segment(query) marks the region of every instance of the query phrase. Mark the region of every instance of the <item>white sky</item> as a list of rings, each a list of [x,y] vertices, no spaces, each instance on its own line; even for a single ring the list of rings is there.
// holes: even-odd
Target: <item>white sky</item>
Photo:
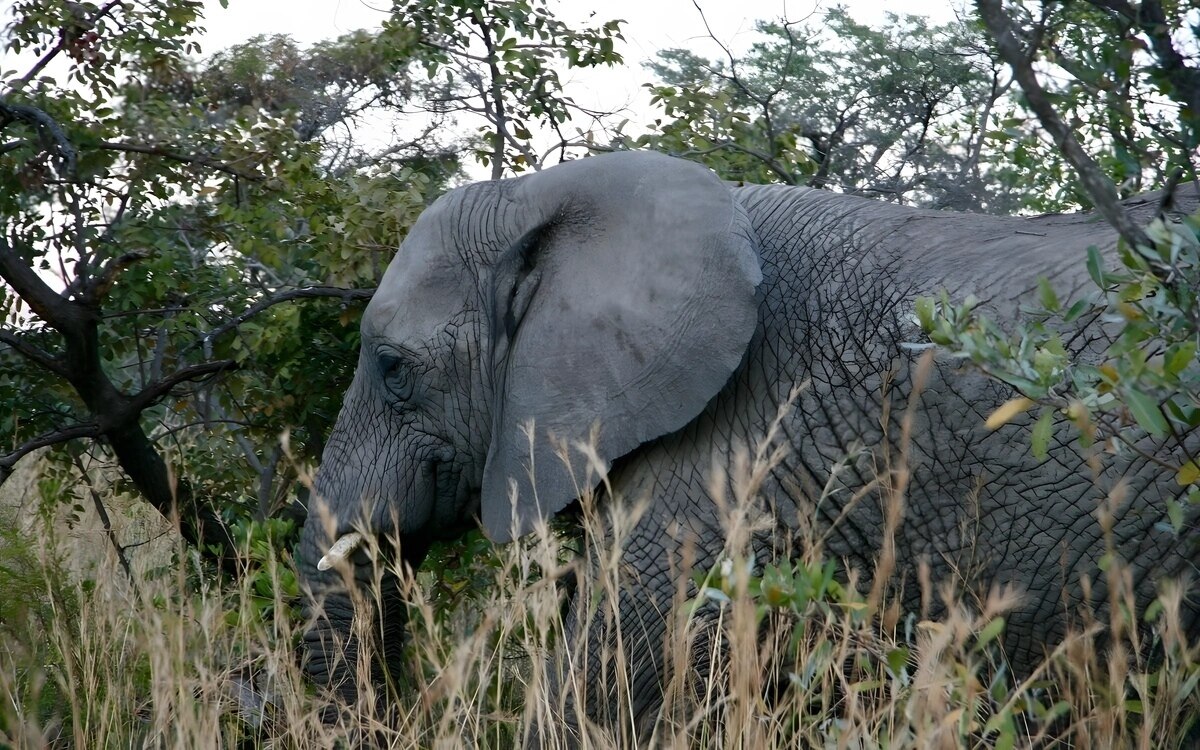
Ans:
[[[953,20],[954,10],[970,0],[694,0],[550,0],[550,7],[559,18],[573,24],[597,23],[616,18],[623,19],[624,43],[617,46],[627,63],[619,68],[570,71],[564,78],[565,90],[581,105],[603,111],[621,111],[630,120],[630,135],[653,117],[642,85],[651,79],[641,64],[653,58],[658,50],[685,46],[709,57],[721,57],[722,51],[706,37],[705,19],[715,35],[735,52],[744,50],[752,40],[755,20],[785,18],[800,22],[840,3],[860,22],[875,26],[883,24],[886,13],[927,15],[934,23]],[[288,34],[301,44],[309,44],[357,29],[378,27],[387,16],[391,0],[228,0],[228,8],[222,8],[218,0],[204,0],[204,34],[199,38],[204,56],[262,34]],[[28,52],[15,59],[0,60],[0,68],[26,70],[33,61]],[[0,25],[10,20],[14,0],[0,0]],[[482,177],[483,170],[468,162],[467,171],[473,177]]]
[[[203,43],[208,52],[264,33],[287,33],[300,42],[312,42],[362,28],[379,26],[391,4],[386,0],[229,0],[229,9],[221,9],[218,0],[205,0],[207,33]],[[551,0],[551,7],[560,18],[569,21],[583,20],[594,12],[596,20],[624,19],[625,59],[636,65],[659,49],[678,46],[689,47],[706,32],[693,0]],[[754,20],[786,16],[792,20],[803,19],[815,11],[838,4],[845,5],[858,21],[873,25],[882,23],[885,12],[925,15],[938,22],[952,20],[955,0],[764,0],[697,0],[715,33],[725,41],[737,45],[737,38],[752,32]]]
[[[654,57],[657,50],[685,46],[710,57],[720,57],[721,49],[707,39],[705,19],[715,35],[735,52],[750,46],[755,20],[785,17],[796,22],[842,3],[857,21],[874,26],[882,25],[886,13],[926,15],[934,22],[953,21],[955,8],[966,0],[749,0],[596,0],[551,0],[550,7],[559,18],[573,24],[597,23],[616,18],[623,19],[624,44],[617,46],[627,62],[620,68],[571,71],[564,79],[564,89],[581,105],[604,111],[620,111],[630,120],[630,135],[652,119],[648,98],[641,86],[651,79],[641,64]],[[205,35],[200,39],[205,55],[260,34],[286,33],[302,44],[334,37],[356,29],[378,27],[387,16],[391,0],[229,0],[227,10],[220,7],[219,0],[205,0]],[[468,161],[464,166],[471,178],[484,178],[485,169]],[[703,18],[695,5],[704,9]]]

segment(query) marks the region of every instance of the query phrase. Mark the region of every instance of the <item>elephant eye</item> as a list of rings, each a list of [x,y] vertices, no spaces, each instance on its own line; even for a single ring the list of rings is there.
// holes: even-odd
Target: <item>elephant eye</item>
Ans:
[[[395,354],[389,352],[379,355],[379,364],[382,377],[387,388],[393,395],[402,400],[406,400],[411,397],[413,389],[413,376],[411,364]]]

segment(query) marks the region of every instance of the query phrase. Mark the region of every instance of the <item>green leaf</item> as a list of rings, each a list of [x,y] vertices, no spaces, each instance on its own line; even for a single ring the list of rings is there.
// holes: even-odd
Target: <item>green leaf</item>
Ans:
[[[1081,315],[1092,307],[1092,303],[1087,300],[1081,299],[1072,304],[1063,316],[1064,321],[1070,323],[1078,319]]]
[[[893,675],[898,677],[904,673],[907,667],[910,654],[908,648],[899,647],[888,652],[887,657],[887,662],[889,670]]]
[[[1045,276],[1038,276],[1038,287],[1040,300],[1043,307],[1050,312],[1057,312],[1060,308],[1060,303],[1056,293],[1048,280]]]
[[[1200,480],[1200,463],[1193,459],[1186,462],[1178,469],[1176,476],[1177,483],[1182,486],[1187,486],[1196,483]]]
[[[1176,376],[1183,372],[1196,359],[1197,345],[1195,341],[1190,340],[1168,348],[1163,367],[1166,374]]]
[[[1049,440],[1053,433],[1053,427],[1054,415],[1052,411],[1046,410],[1037,421],[1031,433],[1031,445],[1033,456],[1039,460],[1043,460],[1047,457]]]
[[[1101,288],[1105,288],[1105,276],[1103,270],[1103,262],[1099,251],[1097,247],[1093,245],[1088,247],[1087,253],[1086,266],[1089,275],[1095,284]]]
[[[1168,424],[1155,398],[1138,390],[1129,389],[1125,391],[1125,402],[1131,414],[1139,426],[1155,437],[1163,437],[1168,431]]]
[[[1006,622],[1004,617],[1000,616],[994,619],[985,626],[978,634],[974,648],[974,650],[979,651],[983,649],[987,644],[994,640],[1003,632]]]
[[[934,299],[924,296],[915,298],[915,311],[919,324],[924,332],[928,333],[933,330],[936,305]]]
[[[1172,529],[1177,536],[1182,531],[1184,519],[1184,505],[1174,498],[1169,498],[1166,502],[1167,515]]]

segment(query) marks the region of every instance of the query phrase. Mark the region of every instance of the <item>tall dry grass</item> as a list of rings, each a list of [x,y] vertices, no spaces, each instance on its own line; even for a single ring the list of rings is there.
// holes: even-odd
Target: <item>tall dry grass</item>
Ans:
[[[634,721],[626,634],[619,632],[614,602],[631,577],[621,564],[621,549],[639,509],[583,498],[582,538],[543,525],[529,539],[492,550],[480,570],[491,580],[447,601],[441,582],[406,569],[394,570],[410,603],[406,670],[391,687],[361,683],[355,705],[341,705],[309,684],[298,667],[294,580],[285,555],[247,555],[248,575],[238,584],[217,585],[183,547],[166,573],[125,575],[113,559],[90,584],[68,580],[52,533],[37,541],[8,539],[0,555],[0,596],[22,596],[26,606],[0,608],[0,745],[22,748],[116,748],[511,747],[535,741],[546,747],[771,748],[1000,748],[1004,747],[1181,748],[1200,711],[1200,652],[1180,627],[1180,589],[1166,589],[1154,609],[1158,645],[1147,649],[1133,609],[1130,572],[1118,563],[1107,569],[1113,619],[1070,635],[1029,678],[1015,682],[997,658],[1004,613],[1015,601],[1003,592],[969,600],[923,575],[925,598],[944,597],[946,616],[922,620],[901,609],[883,584],[892,563],[885,546],[872,584],[834,577],[834,566],[822,560],[820,529],[809,530],[794,560],[772,565],[751,555],[751,541],[763,520],[758,494],[764,478],[782,454],[773,434],[714,473],[713,489],[726,509],[728,540],[721,564],[711,571],[688,571],[684,560],[663,646],[663,706],[650,720]],[[562,587],[573,580],[584,627],[599,621],[615,630],[600,679],[588,678],[586,651],[569,642]],[[906,484],[903,455],[891,458],[877,485],[900,524]],[[599,690],[617,705],[615,726],[591,725],[580,711]],[[364,611],[359,635],[370,641],[373,619]],[[1103,628],[1113,633],[1112,647],[1101,649],[1097,636]]]

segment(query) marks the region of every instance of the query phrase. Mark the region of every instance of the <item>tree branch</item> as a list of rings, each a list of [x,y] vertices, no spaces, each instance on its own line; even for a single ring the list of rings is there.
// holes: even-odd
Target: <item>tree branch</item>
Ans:
[[[13,467],[21,458],[30,453],[41,448],[62,443],[81,438],[96,438],[102,433],[98,424],[82,424],[53,431],[27,441],[12,451],[0,457],[0,486],[11,475]]]
[[[11,122],[21,121],[31,125],[36,131],[42,148],[48,153],[55,154],[59,163],[60,175],[73,177],[76,171],[77,153],[60,125],[43,110],[29,105],[11,103],[0,97],[0,132]]]
[[[214,170],[254,182],[261,182],[264,178],[259,174],[242,170],[227,163],[202,156],[190,156],[159,147],[138,144],[101,141],[96,144],[98,148],[108,150],[157,156],[166,159],[183,163],[200,165]]]
[[[170,393],[173,388],[185,382],[210,379],[223,372],[236,369],[238,365],[235,361],[226,359],[212,361],[186,367],[148,385],[130,399],[126,410],[132,412],[136,420],[136,415],[153,405]]]
[[[1131,247],[1146,246],[1151,244],[1140,227],[1134,223],[1119,203],[1116,188],[1082,147],[1049,101],[1034,72],[1028,54],[1023,50],[1003,9],[1002,0],[976,0],[980,14],[1002,58],[1008,63],[1030,106],[1063,155],[1075,169],[1085,190],[1097,209]]]
[[[310,298],[339,298],[345,303],[357,300],[369,300],[376,291],[372,288],[355,288],[351,289],[326,286],[315,286],[280,292],[256,303],[239,315],[205,334],[201,342],[190,346],[186,351],[196,348],[201,343],[210,342],[236,328],[251,318],[277,304],[295,299]]]
[[[84,481],[93,503],[94,508],[101,522],[106,535],[117,556],[118,560],[130,583],[136,590],[137,584],[133,576],[131,566],[125,554],[125,549],[118,541],[115,530],[102,499],[94,487],[86,470],[78,455],[73,455],[72,460]]]
[[[769,155],[755,149],[749,148],[732,141],[726,141],[705,149],[691,149],[674,155],[684,158],[695,156],[701,156],[723,150],[736,151],[757,158],[781,179],[784,184],[791,185],[797,185],[796,178],[774,158]]]
[[[0,329],[0,343],[6,344],[20,354],[41,367],[61,377],[65,377],[66,373],[65,367],[59,359],[40,348],[28,343],[10,331]]]
[[[32,311],[48,324],[62,332],[68,325],[68,302],[47,285],[37,274],[24,259],[20,257],[8,242],[0,235],[0,276],[30,307]]]
[[[1173,45],[1171,34],[1160,0],[1143,0],[1137,20],[1138,25],[1150,40],[1152,49],[1159,61],[1159,66],[1178,94],[1172,97],[1181,103],[1191,114],[1190,118],[1195,122],[1200,120],[1200,69],[1188,67],[1185,58]]]
[[[16,93],[22,89],[49,64],[49,62],[61,52],[67,37],[61,34],[59,42],[49,50],[43,56],[25,75],[11,86],[8,93]],[[112,0],[102,7],[91,17],[82,22],[89,27],[94,26],[97,21],[108,14],[116,7],[121,4],[121,0]]]
[[[150,257],[150,253],[143,251],[131,251],[109,260],[95,277],[85,284],[81,293],[81,301],[86,304],[97,305],[105,298],[121,273],[135,263]]]

